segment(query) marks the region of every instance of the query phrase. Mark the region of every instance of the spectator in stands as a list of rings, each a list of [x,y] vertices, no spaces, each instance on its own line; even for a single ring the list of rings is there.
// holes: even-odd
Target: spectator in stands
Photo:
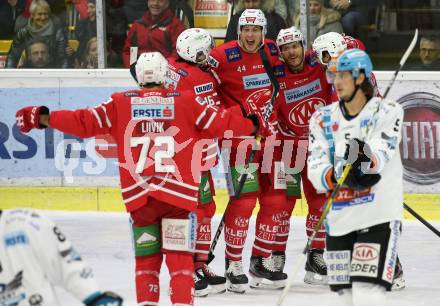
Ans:
[[[25,5],[25,0],[0,0],[0,39],[12,39],[14,32],[14,27],[17,17],[24,11]]]
[[[128,25],[126,17],[124,11],[124,0],[105,0],[106,20],[106,31],[109,55],[107,59],[109,67],[123,67],[122,58],[122,51],[127,37]]]
[[[175,47],[177,38],[180,33],[185,30],[185,26],[178,18],[174,16],[169,6],[169,0],[148,0],[148,10],[141,20],[135,22],[131,27],[124,45],[123,52],[123,60],[125,68],[130,66],[130,46],[138,44],[138,53],[157,51],[161,53],[164,57],[177,56]]]
[[[97,39],[96,37],[92,37],[87,43],[86,45],[85,52],[84,54],[81,62],[79,68],[89,69],[98,68],[98,58],[97,43]]]
[[[59,22],[55,19],[51,18],[50,13],[51,13],[49,5],[45,0],[34,0],[30,7],[30,13],[31,15],[27,25],[16,33],[7,61],[7,68],[16,68],[23,51],[27,43],[34,38],[43,38],[49,47],[49,53],[53,58],[54,66],[60,68],[68,68],[67,58],[65,53],[66,47],[66,41],[63,30]]]
[[[339,13],[333,9],[327,8],[323,5],[324,0],[309,0],[310,24],[310,32],[309,36],[312,43],[318,36],[331,32],[343,33],[343,29],[340,20],[341,17]],[[299,11],[294,22],[295,26],[299,28],[300,26],[300,16]]]
[[[422,36],[420,42],[419,51],[420,63],[417,64],[411,67],[411,70],[421,70],[436,71],[440,71],[440,38],[435,36]]]
[[[232,16],[229,22],[225,39],[225,42],[236,40],[238,39],[237,30],[238,22],[240,17],[242,13],[245,9],[259,9],[263,11],[267,20],[267,32],[266,37],[275,41],[278,34],[281,29],[286,28],[286,24],[284,19],[280,15],[275,12],[274,8],[274,4],[275,0],[239,0],[237,4],[237,13]]]
[[[359,38],[361,27],[368,24],[368,20],[369,10],[376,8],[380,1],[378,0],[367,0],[369,1],[361,0],[327,0],[325,4],[329,6],[337,11],[341,14],[341,22],[343,29],[344,33],[355,38]]]
[[[79,43],[78,48],[75,55],[76,58],[82,58],[87,45],[90,39],[97,36],[96,15],[96,4],[95,0],[88,0],[87,6],[88,18],[80,20],[77,25],[75,31],[75,36]]]
[[[18,68],[37,68],[41,69],[48,68],[56,68],[51,61],[51,58],[49,52],[49,48],[47,44],[42,38],[37,38],[30,41],[27,45],[25,51],[25,60],[24,65]]]

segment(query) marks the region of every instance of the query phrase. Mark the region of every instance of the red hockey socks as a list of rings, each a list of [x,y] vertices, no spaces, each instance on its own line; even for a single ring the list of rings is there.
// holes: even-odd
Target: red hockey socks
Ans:
[[[159,280],[159,275],[162,262],[162,254],[156,254],[149,256],[139,256],[135,258],[136,264],[136,274],[135,278],[136,284],[137,301],[139,305],[158,305],[160,293]]]
[[[194,269],[193,258],[192,254],[188,253],[182,253],[168,252],[166,255],[166,264],[167,264],[171,279],[170,281],[171,301],[173,305],[190,306],[194,305],[194,281],[193,277]]]
[[[253,249],[252,250],[252,256],[256,256],[269,257],[271,254],[278,230],[279,222],[283,214],[284,209],[286,206],[286,196],[284,192],[283,193],[260,197],[260,209],[257,216],[256,223],[256,231]]]
[[[248,231],[249,221],[256,204],[256,197],[245,197],[232,200],[225,214],[225,228],[226,258],[235,261],[241,260],[242,254]]]
[[[278,231],[276,235],[275,241],[273,245],[272,250],[273,251],[285,252],[290,231],[290,222],[292,213],[297,199],[292,197],[288,197],[284,208],[280,215],[278,227]]]

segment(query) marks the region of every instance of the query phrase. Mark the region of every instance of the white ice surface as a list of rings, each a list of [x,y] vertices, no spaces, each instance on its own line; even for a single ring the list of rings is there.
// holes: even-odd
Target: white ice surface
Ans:
[[[55,221],[73,243],[83,257],[94,269],[96,277],[104,290],[112,290],[123,296],[125,301],[124,305],[136,305],[134,279],[134,260],[129,226],[128,215],[123,213],[73,212],[50,212],[45,213]],[[440,247],[439,238],[417,221],[405,221],[403,233],[401,240],[399,254],[404,270],[407,288],[402,291],[389,293],[387,306],[440,306]],[[295,282],[284,304],[288,306],[335,306],[336,296],[326,287],[305,285],[302,281],[305,272],[301,271],[295,278]],[[257,290],[250,289],[243,295],[228,293],[196,299],[195,305],[200,306],[235,305],[239,306],[250,305],[256,306],[263,305],[274,305],[281,291]],[[289,240],[286,273],[290,268],[305,244],[305,227],[303,218],[294,218],[291,235]],[[222,238],[215,252],[216,258],[211,265],[218,274],[224,273],[224,242]],[[161,296],[160,305],[171,305],[167,294],[169,278],[167,269],[164,264],[161,276]],[[255,219],[253,219],[250,226],[249,234],[244,253],[244,263],[247,270],[254,234]],[[59,289],[61,304],[67,306],[82,305],[63,290]],[[212,223],[214,232],[220,219],[216,217]],[[436,227],[440,229],[440,222],[432,222]]]

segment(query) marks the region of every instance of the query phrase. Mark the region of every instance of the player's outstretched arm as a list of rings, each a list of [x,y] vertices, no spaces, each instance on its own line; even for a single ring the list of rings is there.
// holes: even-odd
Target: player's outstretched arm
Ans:
[[[23,108],[17,111],[16,116],[17,127],[24,133],[27,133],[33,129],[43,129],[49,127],[82,138],[92,137],[101,134],[110,134],[116,114],[114,110],[114,103],[112,98],[109,101],[93,108],[73,110],[63,110],[51,111],[45,106],[31,106]]]

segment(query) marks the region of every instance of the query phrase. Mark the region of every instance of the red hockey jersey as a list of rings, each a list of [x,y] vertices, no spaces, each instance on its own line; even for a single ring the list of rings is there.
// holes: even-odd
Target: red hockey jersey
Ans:
[[[259,53],[247,53],[242,50],[237,41],[231,41],[215,48],[211,53],[210,63],[221,82],[219,87],[219,91],[220,100],[228,107],[239,104],[242,105],[248,101],[252,101],[258,106],[263,107],[265,103],[270,99],[272,92],[272,85],[264,67]],[[275,69],[275,66],[279,63],[278,56],[278,48],[272,40],[265,40],[264,48],[271,66]]]
[[[166,84],[169,89],[176,90],[191,90],[198,96],[202,98],[211,105],[220,106],[221,102],[217,92],[219,84],[219,80],[216,79],[215,76],[210,69],[203,70],[196,65],[182,60],[177,60],[173,58],[168,59],[169,63],[170,73]]]
[[[206,104],[191,91],[173,91],[165,89],[155,91],[147,90],[136,90],[113,94],[108,101],[94,108],[73,111],[63,110],[51,112],[50,126],[61,131],[84,138],[102,134],[109,134],[113,136],[117,145],[121,188],[123,200],[128,211],[132,211],[146,204],[149,197],[189,210],[194,211],[197,206],[201,170],[201,153],[211,142],[212,138],[221,137],[228,128],[238,135],[250,135],[254,128],[252,122],[239,115]]]
[[[287,66],[283,66],[283,69],[279,69],[275,72],[280,85],[280,93],[277,102],[277,109],[279,128],[281,134],[288,137],[301,138],[308,138],[309,121],[313,113],[319,108],[332,103],[332,86],[327,82],[325,70],[313,54],[307,54],[305,58],[303,71],[299,73],[292,73]]]

